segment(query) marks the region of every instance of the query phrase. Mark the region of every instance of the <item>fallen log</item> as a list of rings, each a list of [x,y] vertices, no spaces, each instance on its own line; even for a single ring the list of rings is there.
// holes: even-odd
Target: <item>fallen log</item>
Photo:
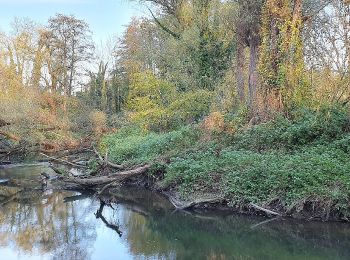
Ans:
[[[64,182],[69,182],[81,185],[82,186],[86,186],[90,187],[100,185],[106,185],[113,182],[120,182],[132,177],[140,175],[145,173],[149,170],[150,166],[149,164],[142,166],[135,169],[114,173],[107,176],[103,176],[90,178],[81,179],[83,178],[67,178]]]

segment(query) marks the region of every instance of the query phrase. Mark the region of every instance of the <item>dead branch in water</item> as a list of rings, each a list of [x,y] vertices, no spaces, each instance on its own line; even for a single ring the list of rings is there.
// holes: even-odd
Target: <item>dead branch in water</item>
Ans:
[[[113,181],[115,182],[112,182],[104,186],[101,190],[97,192],[97,195],[101,195],[105,190],[117,184],[117,181]]]

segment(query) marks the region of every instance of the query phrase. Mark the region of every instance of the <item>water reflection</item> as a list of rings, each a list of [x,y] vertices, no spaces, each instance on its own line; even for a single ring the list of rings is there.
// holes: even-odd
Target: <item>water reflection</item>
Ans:
[[[97,199],[87,195],[82,195],[69,192],[55,192],[23,191],[10,187],[0,187],[0,259],[195,259],[350,259],[350,227],[346,224],[304,223],[278,220],[260,225],[255,225],[264,219],[241,216],[204,214],[198,215],[181,212],[174,212],[169,204],[162,196],[141,190],[121,190],[109,197]]]

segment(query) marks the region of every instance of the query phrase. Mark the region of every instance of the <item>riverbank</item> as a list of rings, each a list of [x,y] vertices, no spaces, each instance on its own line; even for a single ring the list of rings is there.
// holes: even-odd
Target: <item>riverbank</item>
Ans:
[[[350,213],[350,171],[349,159],[350,149],[349,118],[347,109],[335,108],[313,111],[299,111],[289,117],[277,117],[273,120],[255,126],[243,124],[239,127],[231,131],[216,129],[209,131],[201,124],[187,126],[175,131],[164,133],[154,133],[134,128],[125,128],[103,138],[100,144],[102,154],[108,152],[108,157],[114,164],[122,164],[128,167],[143,164],[151,165],[147,175],[151,188],[169,194],[183,205],[203,204],[207,207],[212,201],[217,206],[223,206],[239,212],[250,213],[265,213],[269,211],[282,216],[305,219],[349,221]]]
[[[115,133],[104,136],[97,147],[85,148],[77,153],[70,151],[60,155],[44,156],[42,159],[81,168],[80,174],[72,173],[58,167],[52,166],[59,178],[54,178],[55,187],[61,189],[79,189],[94,190],[98,196],[120,186],[141,186],[164,194],[177,210],[187,210],[197,208],[223,209],[246,214],[289,217],[310,220],[335,221],[349,221],[350,213],[350,163],[348,159],[350,155],[350,135],[348,110],[344,108],[328,108],[315,111],[306,110],[297,112],[288,118],[281,116],[267,122],[256,125],[248,124],[237,115],[234,119],[236,128],[227,126],[227,121],[213,120],[212,127],[208,128],[208,120],[194,125],[189,125],[173,131],[162,133],[150,132],[134,126],[122,128]]]

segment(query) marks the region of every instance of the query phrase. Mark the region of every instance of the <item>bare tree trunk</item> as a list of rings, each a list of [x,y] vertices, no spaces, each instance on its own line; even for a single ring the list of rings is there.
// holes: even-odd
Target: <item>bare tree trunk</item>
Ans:
[[[245,45],[243,41],[244,40],[238,39],[237,43],[236,56],[237,61],[236,62],[236,80],[238,96],[241,103],[245,103],[245,85],[244,68],[246,56],[245,58]]]

